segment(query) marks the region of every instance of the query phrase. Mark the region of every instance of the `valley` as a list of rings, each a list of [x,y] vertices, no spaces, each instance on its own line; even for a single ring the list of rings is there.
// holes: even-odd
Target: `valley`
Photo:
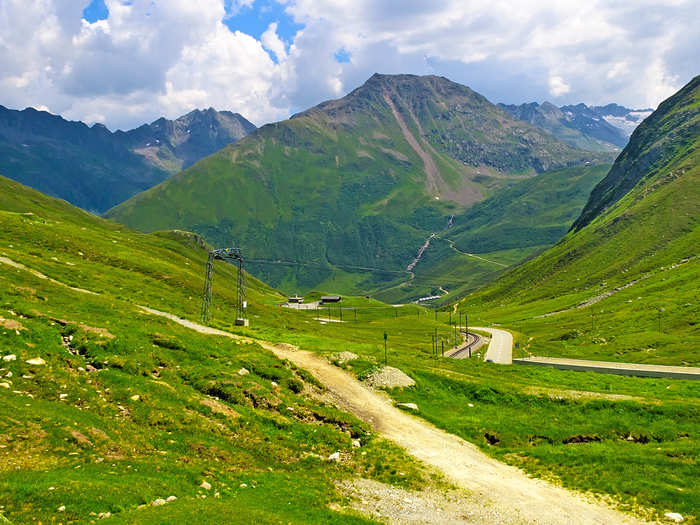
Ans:
[[[662,377],[631,377],[510,364],[512,358],[571,359],[695,368],[700,365],[697,319],[698,245],[698,77],[664,103],[637,129],[611,167],[608,155],[575,149],[525,123],[520,124],[470,90],[441,78],[377,75],[345,98],[324,103],[287,121],[263,127],[99,217],[0,176],[0,519],[12,523],[90,522],[220,522],[222,514],[260,523],[373,523],[385,519],[377,509],[393,508],[405,519],[409,508],[392,500],[441,496],[440,507],[467,509],[449,518],[464,522],[555,523],[563,520],[596,523],[667,522],[675,512],[687,523],[697,523],[700,495],[697,485],[700,381]],[[209,325],[199,323],[209,249],[244,246],[248,326],[236,325],[238,269],[219,260],[216,265]],[[489,342],[461,360],[434,351],[462,345],[462,324]],[[323,295],[342,294],[340,302],[309,309],[283,308],[287,292],[304,294],[305,304],[317,304]],[[475,142],[471,133],[494,133],[494,141]],[[515,158],[507,152],[528,146],[527,154]],[[432,295],[440,297],[416,305],[410,301]]]

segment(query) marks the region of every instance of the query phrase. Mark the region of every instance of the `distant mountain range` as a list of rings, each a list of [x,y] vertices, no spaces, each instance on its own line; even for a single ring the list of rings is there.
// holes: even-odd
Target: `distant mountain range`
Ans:
[[[443,230],[453,214],[458,220],[463,211],[498,190],[548,170],[612,161],[612,154],[586,151],[569,146],[537,127],[517,119],[467,87],[437,76],[374,75],[363,85],[341,99],[326,102],[281,122],[265,125],[243,139],[107,212],[106,216],[134,228],[147,231],[176,228],[197,232],[216,246],[240,246],[249,257],[280,262],[253,267],[256,276],[292,292],[322,286],[339,291],[374,289],[402,273],[431,232]],[[576,190],[562,193],[562,198],[585,199]],[[383,273],[356,272],[357,267],[380,268]],[[568,226],[557,225],[558,231],[565,232]]]
[[[652,109],[633,110],[613,103],[603,106],[588,106],[583,103],[559,107],[547,102],[540,104],[534,102],[518,105],[498,104],[516,118],[540,127],[567,144],[580,148],[593,151],[617,151],[625,147],[633,130],[648,116],[652,113]]]
[[[29,108],[22,111],[8,109],[0,105],[0,173],[6,176],[50,195],[62,198],[86,210],[100,213],[138,193],[149,188],[200,159],[241,138],[256,128],[241,115],[228,112],[218,112],[211,108],[205,111],[196,110],[173,121],[162,118],[133,130],[112,132],[99,123],[90,127],[81,122],[68,121],[59,116]]]

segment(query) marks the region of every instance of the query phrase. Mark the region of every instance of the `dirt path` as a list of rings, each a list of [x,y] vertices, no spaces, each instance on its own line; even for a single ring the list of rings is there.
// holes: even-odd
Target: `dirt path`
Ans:
[[[440,430],[423,420],[396,409],[386,396],[368,388],[346,372],[332,365],[325,359],[311,352],[291,350],[283,345],[275,345],[262,341],[257,342],[280,358],[288,359],[296,365],[309,371],[324,384],[339,407],[352,413],[372,425],[378,433],[400,445],[416,458],[439,469],[453,483],[472,492],[483,505],[498,513],[493,523],[582,524],[630,524],[641,522],[616,511],[601,503],[541,480],[530,478],[517,468],[509,466],[487,456],[474,445],[456,436]],[[163,312],[142,307],[147,312],[165,317],[198,332],[240,339],[233,334],[194,323]],[[481,329],[498,333],[502,330]]]
[[[470,257],[478,259],[483,261],[503,267],[508,267],[508,265],[506,264],[491,260],[485,258],[474,254],[462,251],[455,247],[455,242],[449,239],[445,239],[450,245],[451,249],[458,253],[462,255],[466,255]]]
[[[98,293],[81,288],[73,287],[49,277],[38,271],[28,267],[9,258],[0,256],[0,264],[4,264],[12,267],[26,271],[31,274],[40,279],[49,281],[53,283],[70,289],[80,293],[95,295],[99,295]]]

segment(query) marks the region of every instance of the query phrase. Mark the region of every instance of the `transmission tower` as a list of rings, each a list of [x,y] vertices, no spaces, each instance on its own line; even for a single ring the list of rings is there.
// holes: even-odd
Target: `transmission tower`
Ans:
[[[245,298],[245,278],[243,270],[243,259],[240,248],[225,248],[212,250],[209,253],[206,270],[201,316],[202,323],[207,325],[210,320],[210,309],[212,302],[212,284],[214,268],[214,261],[218,259],[228,262],[236,262],[238,268],[235,324],[241,326],[248,326],[248,320],[246,316],[247,306],[247,302]]]

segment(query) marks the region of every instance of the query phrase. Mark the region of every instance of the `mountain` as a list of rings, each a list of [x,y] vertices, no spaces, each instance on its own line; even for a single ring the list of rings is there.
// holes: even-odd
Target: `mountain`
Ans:
[[[255,127],[238,114],[209,110],[192,112],[174,121],[162,119],[128,132],[111,132],[100,123],[90,127],[81,122],[68,121],[59,116],[29,108],[22,111],[13,110],[0,106],[0,172],[13,179],[38,189],[50,195],[62,198],[84,209],[94,212],[102,212],[135,194],[157,184],[182,168],[240,138]]]
[[[383,289],[373,296],[388,302],[402,303],[429,296],[441,296],[430,303],[435,304],[453,303],[457,299],[491,281],[511,267],[551,246],[564,236],[585,205],[592,189],[609,172],[610,164],[598,164],[549,171],[498,190],[485,200],[474,205],[464,212],[455,216],[450,227],[437,233],[412,271],[414,276],[411,280]]]
[[[531,261],[515,269],[466,299],[465,304],[504,324],[510,322],[519,331],[534,338],[540,349],[552,354],[672,364],[700,364],[700,340],[698,334],[697,284],[700,280],[700,115],[700,79],[699,75],[662,104],[634,132],[608,174],[592,191],[588,202],[571,230],[559,243]]]
[[[626,145],[632,130],[653,110],[633,110],[614,104],[603,106],[587,106],[582,103],[559,108],[548,102],[540,104],[534,102],[518,105],[498,104],[516,118],[528,122],[545,130],[560,140],[572,146],[591,151],[618,151]]]
[[[162,118],[125,133],[117,132],[129,146],[132,151],[144,157],[151,163],[171,172],[179,171],[190,166],[199,160],[242,138],[257,128],[240,114],[227,111],[218,111],[210,108],[206,110],[195,110],[174,120]]]
[[[574,149],[534,126],[515,119],[471,89],[441,77],[375,74],[363,85],[341,99],[325,102],[284,121],[263,126],[238,142],[201,161],[180,174],[110,210],[106,216],[142,231],[176,228],[195,231],[217,246],[238,245],[251,259],[266,260],[253,270],[265,281],[290,291],[308,289],[331,277],[340,267],[350,271],[335,285],[348,290],[369,279],[371,287],[392,279],[405,268],[429,234],[444,228],[450,218],[504,186],[545,171],[610,158],[606,155]],[[371,274],[356,271],[360,267],[373,269]]]
[[[603,119],[615,127],[621,130],[629,137],[637,126],[654,111],[652,108],[640,109],[630,109],[613,103],[602,106],[591,106],[586,109],[595,112],[596,116]],[[574,113],[581,104],[574,106],[566,106],[561,109]]]

